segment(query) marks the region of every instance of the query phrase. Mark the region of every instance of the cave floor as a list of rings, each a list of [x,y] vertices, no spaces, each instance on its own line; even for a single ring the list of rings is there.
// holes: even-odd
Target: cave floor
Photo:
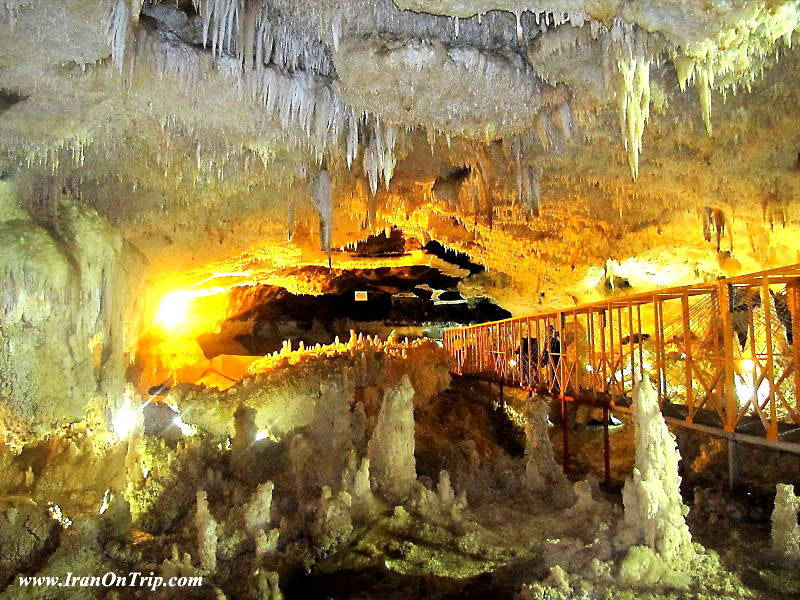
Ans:
[[[614,598],[641,599],[672,598],[744,598],[786,600],[800,598],[800,572],[779,565],[769,554],[769,513],[762,510],[736,520],[714,514],[714,506],[696,506],[688,520],[694,540],[706,547],[706,553],[696,566],[696,580],[688,591],[594,589],[589,595],[577,590],[565,595],[524,596],[518,591],[526,582],[547,577],[547,551],[559,551],[557,541],[579,535],[582,522],[551,506],[533,505],[525,495],[470,507],[469,518],[460,523],[442,519],[439,523],[414,511],[399,515],[388,510],[359,532],[353,542],[318,564],[310,574],[299,578],[287,590],[287,598],[429,599]],[[498,402],[497,390],[479,382],[456,379],[450,389],[417,411],[418,462],[421,473],[433,472],[437,466],[430,455],[432,447],[461,444],[466,436],[471,437],[481,456],[495,459],[502,454],[520,456],[524,446],[524,430],[520,426],[528,394],[506,389],[505,407]],[[577,425],[570,429],[571,478],[574,482],[589,475],[603,477],[602,428],[598,425]],[[621,507],[620,490],[633,465],[634,439],[630,416],[622,414],[622,426],[610,428],[612,484],[600,495]],[[719,503],[727,500],[727,480],[721,480],[716,488],[705,488],[705,494]],[[757,499],[745,490],[729,499],[741,512]],[[555,425],[550,432],[556,456],[561,459],[561,429]],[[684,489],[690,489],[694,473],[685,473]],[[691,507],[693,492],[687,490],[683,500]]]

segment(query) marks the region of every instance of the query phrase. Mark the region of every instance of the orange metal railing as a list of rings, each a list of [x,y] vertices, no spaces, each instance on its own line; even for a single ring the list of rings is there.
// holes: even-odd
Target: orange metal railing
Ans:
[[[686,424],[755,437],[775,443],[782,439],[794,448],[800,439],[800,264],[711,282],[615,298],[573,308],[444,331],[444,346],[456,360],[455,373],[474,376],[561,398],[620,408],[630,405],[635,373],[642,372],[652,378],[663,412]]]

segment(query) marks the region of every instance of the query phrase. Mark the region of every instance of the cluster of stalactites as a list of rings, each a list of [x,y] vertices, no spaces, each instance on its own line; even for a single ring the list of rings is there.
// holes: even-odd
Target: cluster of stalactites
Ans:
[[[203,20],[202,40],[205,46],[210,46],[213,54],[219,57],[224,53],[236,55],[244,70],[248,71],[266,64],[274,64],[289,71],[306,70],[329,76],[333,70],[332,62],[321,45],[310,43],[295,31],[270,14],[267,2],[245,2],[241,0],[194,0],[195,6]]]
[[[762,7],[754,14],[742,19],[732,28],[720,34],[718,39],[696,47],[684,48],[673,57],[680,87],[683,92],[688,82],[694,80],[697,87],[703,118],[708,134],[712,135],[711,116],[711,90],[718,86],[724,97],[729,88],[735,93],[737,85],[742,85],[748,90],[756,77],[763,74],[765,56],[779,53],[779,41],[791,48],[793,34],[800,26],[800,2],[787,2],[774,9]]]
[[[699,63],[693,58],[683,55],[675,56],[673,61],[681,91],[685,91],[688,83],[694,79],[697,90],[705,128],[709,136],[713,133],[711,121],[711,91],[714,87],[715,77],[715,71],[710,62]]]
[[[297,131],[301,135],[286,137],[312,153],[320,163],[325,153],[338,154],[341,148],[346,156],[348,169],[363,155],[363,167],[374,194],[381,180],[388,186],[393,174],[396,161],[394,151],[398,137],[398,128],[383,123],[371,116],[358,114],[342,100],[337,83],[330,78],[307,70],[288,70],[276,64],[264,65],[260,58],[250,65],[251,70],[246,72],[240,62],[227,55],[215,58],[197,52],[189,46],[165,41],[158,33],[148,33],[138,35],[137,43],[141,66],[151,66],[159,78],[170,78],[191,89],[201,89],[205,78],[220,77],[229,78],[245,100],[264,107],[265,111],[275,119],[285,131]]]
[[[15,26],[19,8],[28,0],[0,0],[0,20],[9,23],[11,29],[13,30]]]
[[[373,124],[369,141],[364,149],[364,153],[362,161],[364,172],[369,182],[371,192],[374,196],[377,192],[379,181],[383,180],[387,190],[392,179],[396,163],[395,150],[398,132],[396,126],[382,123],[376,116]]]
[[[117,70],[122,71],[127,59],[130,69],[133,65],[133,57],[130,53],[135,47],[134,42],[138,26],[139,18],[142,8],[143,0],[112,0],[106,15],[106,32],[111,52],[112,63]]]
[[[620,59],[618,63],[620,77],[618,81],[617,98],[620,130],[623,138],[633,181],[637,179],[644,126],[649,117],[650,93],[650,83],[649,79],[650,61],[643,57],[633,57],[629,59]]]

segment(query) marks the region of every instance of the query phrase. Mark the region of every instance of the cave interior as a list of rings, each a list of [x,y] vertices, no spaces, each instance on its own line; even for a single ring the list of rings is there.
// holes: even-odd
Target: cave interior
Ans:
[[[524,389],[523,356],[552,362],[577,338],[512,333],[508,347],[447,343],[452,331],[533,315],[560,315],[581,306],[800,264],[800,1],[796,0],[115,0],[0,0],[0,599],[52,598],[345,599],[787,599],[800,597],[800,364],[798,276],[775,279],[716,300],[686,302],[619,338],[632,366],[618,368],[624,399],[611,412],[565,400],[565,389]],[[728,394],[757,426],[782,420],[766,444],[738,431],[680,427],[662,411],[691,422],[695,405],[663,407],[661,371],[689,368],[682,392],[705,389],[708,414],[717,380],[686,347],[734,355]],[[633,345],[661,370],[655,377],[634,372]],[[730,315],[724,341],[710,315]],[[671,339],[644,333],[666,321]],[[582,375],[597,378],[593,364],[577,364]]]

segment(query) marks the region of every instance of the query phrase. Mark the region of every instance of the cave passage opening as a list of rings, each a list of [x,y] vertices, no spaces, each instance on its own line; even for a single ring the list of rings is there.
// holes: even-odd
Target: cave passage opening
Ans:
[[[227,388],[244,375],[245,364],[260,357],[282,352],[285,348],[312,348],[350,339],[351,332],[386,339],[391,335],[410,339],[429,338],[441,344],[443,329],[509,318],[512,314],[485,295],[471,295],[459,284],[486,269],[466,255],[449,249],[436,240],[422,242],[394,227],[334,250],[338,257],[334,268],[313,264],[291,266],[263,277],[229,285],[180,290],[163,297],[152,326],[140,338],[136,366],[132,374],[139,389],[151,391],[184,382]]]

